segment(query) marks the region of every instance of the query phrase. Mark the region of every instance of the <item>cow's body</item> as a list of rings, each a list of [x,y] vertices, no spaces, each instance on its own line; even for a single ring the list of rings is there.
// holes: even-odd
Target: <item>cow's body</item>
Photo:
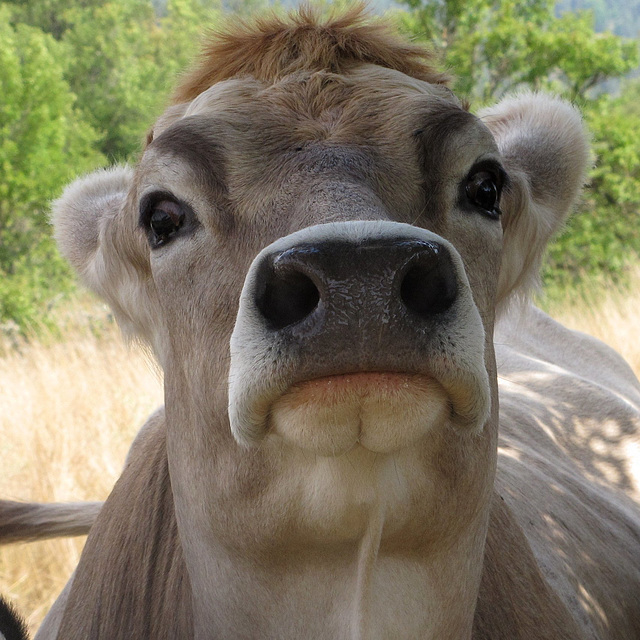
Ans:
[[[290,23],[268,22],[215,39],[204,61],[178,92],[178,102],[156,123],[139,167],[98,173],[71,186],[56,206],[55,221],[60,247],[87,283],[110,303],[123,327],[149,342],[165,372],[165,407],[137,438],[122,476],[93,527],[78,569],[39,633],[39,638],[351,638],[419,638],[423,640],[629,638],[640,635],[640,516],[631,498],[638,496],[625,459],[612,477],[612,455],[628,455],[640,429],[639,386],[623,363],[601,345],[566,331],[531,309],[512,310],[493,339],[495,310],[534,282],[544,245],[563,220],[579,192],[589,155],[580,119],[571,106],[533,94],[506,101],[475,118],[448,90],[423,53],[394,39],[382,28],[364,26],[358,11],[325,26],[303,12]],[[599,459],[604,433],[620,444]]]
[[[638,495],[632,448],[640,428],[640,389],[631,371],[615,352],[592,338],[566,329],[533,307],[512,312],[498,325],[496,333],[501,409],[501,436],[495,487],[483,575],[474,627],[474,640],[535,640],[571,638],[635,638],[640,632],[638,597],[640,590],[640,522],[636,504],[619,490]],[[79,637],[91,637],[90,630],[105,617],[113,622],[113,637],[183,638],[192,634],[189,585],[176,528],[167,469],[164,420],[160,413],[153,419],[90,536],[67,611],[67,622]],[[133,499],[137,517],[124,526],[119,511],[128,509]],[[149,522],[148,529],[164,533],[151,541],[140,532],[140,522]],[[592,441],[608,435],[610,444],[596,456]],[[585,377],[584,357],[601,365]],[[101,550],[106,546],[118,550],[117,559]],[[128,603],[125,609],[132,615],[122,616],[122,598]],[[402,625],[395,621],[398,637],[402,637]],[[129,573],[131,566],[138,568],[134,580]],[[99,579],[107,571],[113,579],[107,581]],[[301,597],[313,600],[313,594],[305,593]],[[312,637],[326,637],[316,630]],[[346,609],[353,603],[344,599]]]
[[[640,566],[638,550],[640,535],[637,501],[640,480],[635,453],[640,431],[640,386],[628,366],[615,352],[591,337],[566,329],[532,307],[521,315],[499,324],[495,336],[500,392],[500,441],[496,490],[506,502],[528,540],[544,578],[566,604],[581,629],[581,638],[635,638],[640,634]]]

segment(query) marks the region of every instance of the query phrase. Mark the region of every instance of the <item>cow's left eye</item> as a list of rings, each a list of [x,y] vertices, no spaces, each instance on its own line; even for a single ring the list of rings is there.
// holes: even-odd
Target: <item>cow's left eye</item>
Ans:
[[[497,218],[500,216],[499,201],[500,201],[501,181],[496,175],[488,171],[479,171],[469,176],[465,188],[466,195],[470,203],[481,209],[492,218]]]
[[[182,226],[185,219],[185,213],[183,207],[178,203],[172,200],[163,199],[149,205],[142,214],[143,224],[147,229],[150,245],[154,248],[162,246],[169,242]]]

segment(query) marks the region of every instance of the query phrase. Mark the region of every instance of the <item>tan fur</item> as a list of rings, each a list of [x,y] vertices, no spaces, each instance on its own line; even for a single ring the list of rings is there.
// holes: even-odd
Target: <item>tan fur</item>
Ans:
[[[204,49],[199,63],[183,80],[174,95],[174,102],[179,103],[190,101],[217,82],[240,76],[251,76],[263,82],[271,83],[298,71],[324,70],[340,74],[359,64],[367,63],[393,69],[412,77],[431,83],[448,83],[448,76],[436,70],[432,56],[421,47],[411,45],[400,39],[383,23],[374,24],[368,21],[363,5],[357,5],[345,13],[321,23],[315,10],[307,5],[284,21],[276,16],[256,18],[251,22],[244,22],[235,17],[229,30],[213,34]]]
[[[166,455],[164,431],[157,428],[162,421],[156,417],[130,460],[89,536],[87,543],[89,550],[101,539],[110,540],[111,554],[83,554],[75,575],[70,598],[57,637],[61,639],[102,637],[117,638],[151,638],[159,640],[190,637],[192,633],[189,586],[177,533]],[[127,519],[121,517],[124,504],[133,496],[137,496]],[[89,611],[85,604],[88,600],[95,606]],[[171,598],[163,598],[161,594],[171,594]],[[142,530],[136,523],[143,524]]]
[[[509,508],[499,494],[494,494],[493,499],[490,524],[487,537],[482,581],[474,621],[473,640],[573,640],[583,636],[567,608],[548,585],[543,577],[527,540]]]
[[[588,158],[586,139],[578,113],[560,101],[533,93],[506,100],[475,118],[448,90],[414,46],[397,44],[381,26],[364,27],[359,8],[326,25],[305,10],[284,21],[267,20],[220,35],[157,126],[137,168],[96,174],[69,188],[54,209],[59,245],[87,284],[111,303],[121,323],[152,346],[165,371],[165,411],[152,418],[135,445],[122,476],[94,525],[73,581],[58,601],[40,638],[245,638],[379,640],[393,637],[429,640],[550,639],[610,640],[640,636],[640,520],[634,487],[611,475],[610,458],[593,458],[607,432],[620,439],[619,464],[624,469],[640,429],[640,387],[615,356],[525,306],[505,314],[493,339],[496,307],[530,288],[547,240],[562,224],[580,188]],[[265,259],[326,240],[345,244],[347,255],[332,256],[346,271],[317,287],[332,290],[321,306],[332,332],[303,322],[279,333],[268,327],[258,308]],[[456,282],[455,306],[416,328],[388,287],[403,276],[375,246],[433,243]],[[469,194],[470,176],[499,166],[508,175],[499,215],[475,205]],[[171,200],[184,217],[173,238],[157,246],[144,204],[149,197]],[[408,384],[402,409],[370,417],[371,377]],[[352,434],[343,451],[332,451],[347,415]],[[328,418],[313,407],[325,397],[335,409]],[[316,429],[337,429],[318,450]],[[416,380],[435,380],[439,401],[431,404],[430,384],[412,384]],[[363,262],[363,246],[382,262]],[[329,380],[341,390],[323,395]]]
[[[528,307],[498,323],[496,334],[496,357],[500,365],[501,413],[500,464],[495,486],[527,538],[545,580],[567,605],[585,638],[634,638],[640,636],[640,558],[638,551],[640,536],[638,509],[639,485],[635,469],[637,444],[640,439],[640,384],[620,357],[596,339],[566,329],[535,308]]]
[[[38,540],[53,537],[86,535],[89,531],[101,509],[103,503],[99,502],[47,504],[37,503],[23,503],[4,500],[0,500],[0,544],[29,540]]]

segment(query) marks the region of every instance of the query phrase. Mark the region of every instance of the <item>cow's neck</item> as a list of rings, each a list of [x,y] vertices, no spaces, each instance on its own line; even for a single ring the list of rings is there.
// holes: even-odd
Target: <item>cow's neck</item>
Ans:
[[[482,538],[459,540],[448,549],[433,554],[401,553],[386,550],[381,538],[383,524],[381,516],[371,527],[361,541],[358,552],[356,587],[352,601],[345,601],[345,615],[350,617],[350,633],[347,637],[359,640],[396,637],[455,640],[470,638],[476,599],[479,562],[475,564],[469,560],[482,554]]]
[[[182,502],[179,487],[176,493],[177,514],[190,524],[182,529],[185,557],[193,589],[196,638],[221,637],[325,638],[366,639],[397,637],[449,640],[470,638],[481,570],[488,510],[464,513],[464,527],[459,523],[435,523],[435,518],[449,518],[453,496],[449,496],[441,478],[429,478],[415,452],[386,458],[361,452],[341,460],[295,454],[278,456],[272,485],[267,483],[258,497],[243,504],[241,496],[235,497],[235,506],[219,504],[207,513],[237,514],[220,525],[200,520],[192,496]],[[429,535],[442,525],[443,532]],[[456,535],[443,533],[448,526]]]
[[[207,567],[201,562],[196,576],[190,571],[195,596],[194,607],[196,638],[225,637],[259,637],[285,639],[308,637],[320,639],[368,640],[398,637],[431,640],[462,640],[470,638],[477,593],[478,570],[482,567],[481,557],[474,563],[477,553],[468,540],[435,557],[423,557],[416,553],[387,553],[380,544],[380,528],[373,525],[358,545],[340,545],[334,549],[318,548],[302,553],[298,550],[292,551],[290,559],[281,557],[287,552],[274,553],[274,558],[257,557],[241,559],[223,549],[216,549],[216,561]],[[212,582],[212,568],[216,575]]]

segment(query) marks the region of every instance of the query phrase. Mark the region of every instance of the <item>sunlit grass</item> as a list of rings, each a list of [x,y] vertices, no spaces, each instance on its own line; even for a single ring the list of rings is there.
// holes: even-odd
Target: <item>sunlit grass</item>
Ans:
[[[132,438],[149,413],[162,402],[160,375],[141,351],[124,345],[117,329],[104,311],[82,306],[61,319],[63,330],[62,342],[45,335],[37,341],[28,342],[5,337],[0,362],[0,439],[2,443],[2,472],[0,476],[0,496],[13,499],[47,501],[97,500],[106,498],[119,474]],[[32,630],[37,627],[77,563],[85,539],[67,539],[0,547],[0,592],[9,597],[27,617]]]

